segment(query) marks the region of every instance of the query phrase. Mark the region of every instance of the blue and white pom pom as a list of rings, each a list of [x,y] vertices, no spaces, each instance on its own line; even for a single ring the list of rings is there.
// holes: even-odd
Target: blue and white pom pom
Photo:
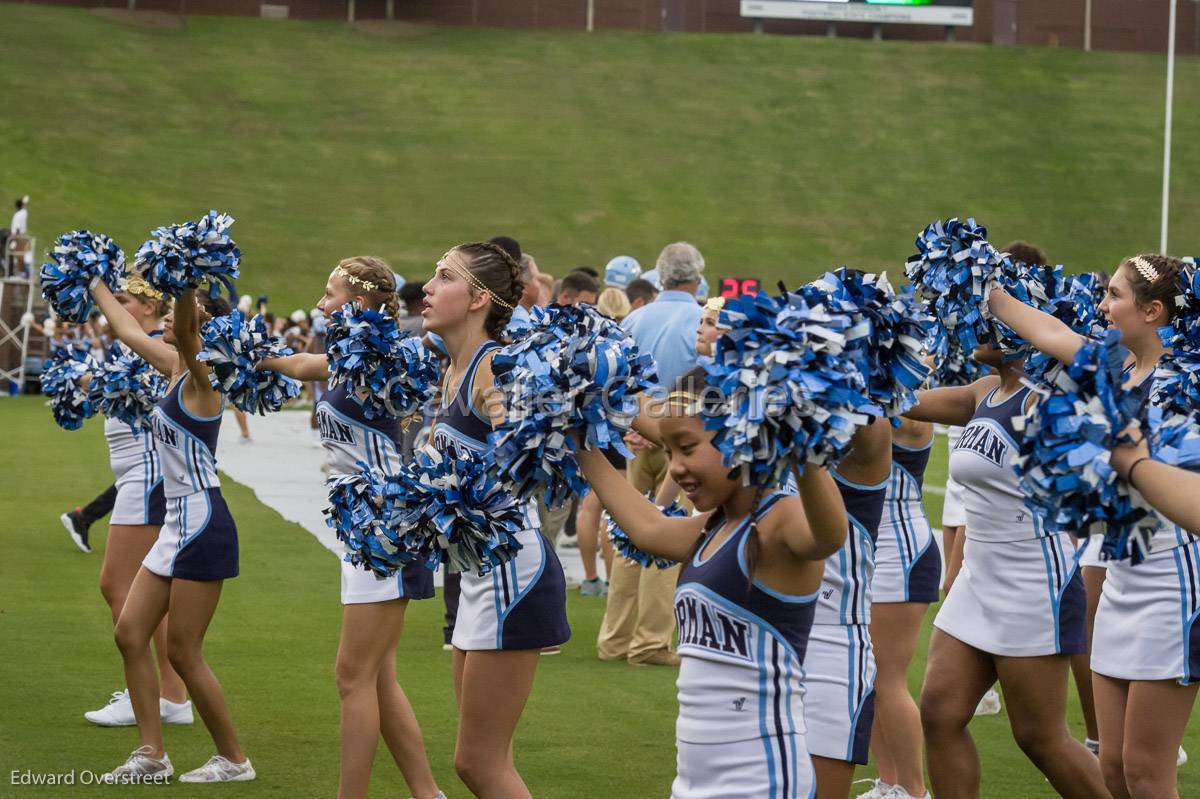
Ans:
[[[886,276],[849,270],[842,268],[813,281],[806,288],[825,293],[832,307],[850,314],[860,335],[851,335],[852,350],[867,381],[869,397],[880,406],[887,417],[899,416],[917,404],[916,391],[926,380],[930,370],[923,361],[927,341],[936,322],[926,311],[923,303],[911,297],[907,299],[893,290]]]
[[[1098,296],[1101,291],[1098,275],[1093,272],[1066,278],[1063,282],[1061,291],[1044,305],[1043,309],[1086,338],[1098,340],[1103,338],[1107,329],[1107,321],[1098,307],[1103,298]],[[1025,371],[1028,377],[1036,382],[1045,382],[1046,373],[1057,366],[1057,360],[1039,351],[1033,351],[1026,360]]]
[[[496,384],[504,396],[506,419],[490,437],[493,448],[489,456],[493,473],[522,500],[542,496],[549,507],[559,507],[571,494],[583,495],[589,490],[577,464],[571,431],[579,430],[587,448],[613,449],[627,457],[632,457],[623,440],[640,408],[635,394],[652,387],[657,377],[651,357],[640,352],[634,340],[617,324],[589,306],[552,306],[533,309],[530,327],[519,334],[516,341],[501,350],[491,362]]]
[[[1154,374],[1148,412],[1148,431],[1150,448],[1155,458],[1179,467],[1195,471],[1200,469],[1200,350],[1183,349],[1163,356]]]
[[[234,282],[239,276],[240,251],[227,232],[234,219],[228,215],[213,210],[200,220],[157,228],[136,253],[135,268],[147,282],[166,295],[178,297],[188,290],[207,284],[209,296],[216,297],[223,289],[232,297],[234,293]]]
[[[425,347],[418,338],[398,328],[394,317],[373,309],[359,309],[350,303],[333,313],[327,329],[326,351],[331,373],[330,385],[348,382],[350,394],[362,407],[367,419],[387,417],[405,418],[420,410],[434,396],[440,376],[440,364],[435,354]]]
[[[610,516],[607,527],[609,539],[620,556],[633,561],[644,568],[654,567],[660,569],[666,569],[676,565],[674,561],[647,553],[634,545],[631,539],[616,523]],[[660,509],[666,517],[682,517],[689,516],[690,512],[676,501],[668,507]]]
[[[227,396],[234,405],[244,412],[262,414],[279,411],[285,403],[301,393],[302,383],[277,371],[256,368],[263,359],[291,355],[292,350],[282,344],[278,336],[271,335],[261,314],[248,321],[240,310],[234,310],[229,315],[210,319],[201,330],[203,348],[196,358],[210,365],[209,378],[213,388]]]
[[[1164,347],[1178,350],[1200,350],[1200,270],[1195,257],[1182,258],[1184,265],[1176,277],[1177,288],[1175,296],[1175,306],[1171,323],[1160,328],[1158,332]]]
[[[149,430],[149,417],[158,401],[167,393],[169,379],[121,342],[114,342],[107,351],[105,360],[96,369],[89,388],[90,397],[95,408],[105,416],[124,422],[136,431]]]
[[[67,430],[78,430],[85,420],[96,413],[96,408],[83,384],[83,378],[94,374],[99,367],[90,352],[89,344],[78,341],[67,344],[51,341],[51,357],[47,359],[40,380],[42,393],[50,398],[48,404],[58,425]]]
[[[58,237],[50,253],[50,261],[42,265],[40,272],[42,295],[58,316],[69,322],[79,323],[86,322],[95,304],[89,290],[90,283],[98,276],[111,290],[116,291],[124,268],[124,253],[111,238],[103,234],[82,230],[65,233]]]
[[[1139,523],[1149,515],[1144,502],[1116,473],[1109,463],[1111,448],[1119,442],[1123,430],[1139,413],[1139,399],[1122,389],[1123,365],[1129,351],[1120,345],[1120,333],[1110,330],[1103,340],[1084,343],[1070,365],[1047,372],[1048,385],[1031,414],[1024,421],[1025,432],[1014,465],[1020,479],[1026,503],[1049,532],[1069,532],[1081,537],[1097,533],[1103,536],[1102,552],[1109,559],[1133,558],[1136,564],[1144,555],[1135,544]]]
[[[415,559],[414,553],[392,543],[395,538],[385,527],[385,509],[386,477],[363,462],[359,462],[360,472],[333,477],[327,482],[330,505],[325,509],[326,523],[343,543],[346,551],[344,559],[356,566],[370,571],[381,577],[387,577]]]
[[[713,440],[728,466],[745,466],[742,476],[744,483],[767,487],[781,484],[792,465],[836,463],[848,451],[854,431],[882,411],[867,395],[866,378],[846,351],[854,322],[849,314],[831,312],[817,294],[800,292],[776,299],[762,292],[752,297],[740,297],[725,303],[732,329],[717,340],[713,363],[706,365],[707,384],[715,389],[720,401],[703,403],[706,429],[718,430]]]

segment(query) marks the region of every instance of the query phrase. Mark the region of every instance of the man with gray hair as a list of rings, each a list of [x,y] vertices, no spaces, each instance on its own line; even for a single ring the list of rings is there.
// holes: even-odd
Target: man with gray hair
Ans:
[[[679,566],[664,570],[643,568],[629,559],[615,558],[611,572],[607,608],[597,642],[598,656],[604,660],[626,659],[632,664],[677,665],[680,659],[670,648],[675,626],[673,597]],[[621,324],[637,342],[640,352],[649,353],[656,363],[660,385],[669,390],[676,380],[697,365],[696,334],[703,313],[695,295],[706,263],[698,249],[687,242],[668,244],[659,255],[655,268],[663,288],[655,300],[631,312]],[[662,447],[649,446],[640,450],[628,467],[628,479],[641,493],[657,492],[666,478],[668,462]]]

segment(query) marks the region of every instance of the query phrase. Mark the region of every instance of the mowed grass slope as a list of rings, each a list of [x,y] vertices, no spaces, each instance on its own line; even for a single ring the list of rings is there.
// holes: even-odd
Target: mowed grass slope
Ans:
[[[104,544],[104,522],[94,527],[94,555],[76,552],[56,519],[60,512],[90,498],[110,481],[101,427],[95,420],[75,434],[58,430],[37,398],[23,398],[0,403],[0,459],[9,466],[7,489],[0,499],[0,706],[0,795],[34,799],[113,794],[94,786],[28,788],[9,785],[12,770],[56,773],[114,768],[138,743],[133,729],[99,729],[82,720],[82,711],[99,706],[123,681],[108,614],[96,586]],[[223,789],[246,796],[311,797],[335,795],[338,760],[338,703],[332,672],[340,624],[336,562],[308,533],[257,502],[249,490],[226,479],[223,490],[240,529],[242,575],[228,584],[206,642],[206,655],[222,681],[241,737],[260,774],[257,783]],[[570,592],[568,610],[574,636],[560,657],[543,660],[516,742],[518,764],[539,799],[568,799],[596,795],[632,799],[667,796],[674,771],[675,671],[598,662],[593,647],[604,603]],[[441,650],[441,601],[412,603],[398,657],[398,673],[423,727],[434,771],[451,799],[469,795],[452,774],[455,715],[449,655]],[[1016,748],[1003,715],[972,722],[984,767],[983,797],[1051,797],[1055,794]],[[168,749],[178,769],[196,767],[213,752],[200,723],[190,728],[166,727]],[[372,786],[372,797],[407,797],[399,774],[381,746]],[[1200,770],[1188,765],[1181,774],[1181,796],[1200,792]],[[944,439],[931,462],[930,483],[944,481]],[[913,692],[919,690],[924,669],[924,643],[909,675]],[[1081,716],[1073,695],[1070,714],[1074,731],[1082,737]],[[1193,723],[1186,745],[1200,753],[1199,726]],[[207,789],[177,784],[166,790],[200,795]],[[932,496],[928,504],[935,524],[941,500]]]
[[[243,290],[270,293],[276,310],[313,304],[331,264],[352,253],[378,253],[411,279],[422,279],[449,245],[502,233],[514,234],[553,274],[626,252],[651,265],[663,243],[685,237],[703,248],[713,277],[740,275],[795,282],[842,263],[897,273],[919,229],[934,218],[972,213],[988,225],[998,246],[1017,236],[1034,241],[1073,270],[1113,267],[1122,256],[1157,248],[1165,59],[1157,55],[742,35],[587,34],[403,27],[386,37],[335,24],[193,17],[178,29],[132,26],[77,10],[0,4],[0,97],[0,198],[32,194],[32,226],[44,246],[62,230],[81,227],[107,231],[132,252],[154,226],[220,208],[238,217],[235,234],[245,253]],[[1200,123],[1200,61],[1186,57],[1177,63],[1172,252],[1200,252],[1200,196],[1188,189],[1200,179],[1200,138],[1186,134]]]

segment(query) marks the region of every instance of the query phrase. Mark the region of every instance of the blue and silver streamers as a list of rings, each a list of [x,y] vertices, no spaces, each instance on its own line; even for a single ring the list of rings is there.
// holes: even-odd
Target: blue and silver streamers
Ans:
[[[93,376],[89,389],[90,398],[95,408],[106,417],[113,418],[126,423],[135,431],[149,430],[149,417],[158,400],[164,396],[168,388],[169,379],[121,342],[115,342],[109,347],[104,362],[99,365]]]
[[[386,485],[384,476],[360,460],[358,473],[333,477],[328,482],[330,506],[325,509],[326,521],[346,547],[345,560],[356,566],[372,571],[381,578],[393,575],[399,568],[415,560],[416,555],[403,546],[394,544],[395,539],[384,526]]]
[[[827,294],[827,299],[835,309],[849,313],[854,321],[854,327],[863,335],[852,336],[853,350],[866,379],[870,398],[880,406],[887,417],[900,416],[916,404],[916,391],[927,379],[930,370],[923,361],[926,341],[936,323],[919,300],[895,294],[885,275],[859,272],[842,268],[808,284]]]
[[[209,379],[213,388],[227,396],[234,405],[244,412],[262,414],[279,411],[285,403],[301,393],[302,383],[272,370],[256,368],[264,358],[285,357],[293,352],[270,333],[262,316],[247,320],[240,310],[234,310],[230,315],[210,319],[201,330],[203,348],[196,358],[209,364]]]
[[[51,342],[51,356],[47,361],[40,376],[41,392],[50,398],[48,404],[58,425],[67,430],[78,430],[85,420],[96,413],[96,408],[83,385],[83,378],[94,374],[98,365],[90,353],[90,347],[88,343],[78,341],[69,343]]]
[[[1156,459],[1190,470],[1200,470],[1200,351],[1182,349],[1162,357],[1154,374],[1150,398],[1148,434],[1151,451]]]
[[[849,314],[831,312],[817,293],[801,291],[776,299],[764,293],[732,299],[725,306],[733,328],[717,340],[714,361],[706,366],[708,384],[719,395],[719,403],[702,402],[707,428],[718,430],[713,440],[728,466],[744,466],[743,482],[767,487],[781,484],[792,465],[836,463],[849,449],[854,430],[882,412],[867,396],[866,379],[847,350],[854,322]]]
[[[1108,558],[1120,559],[1132,556],[1136,564],[1144,555],[1129,544],[1137,535],[1138,523],[1148,516],[1145,504],[1116,473],[1110,465],[1110,449],[1119,442],[1123,430],[1138,415],[1140,403],[1136,395],[1122,391],[1123,365],[1129,352],[1120,344],[1120,333],[1110,330],[1103,340],[1084,343],[1070,364],[1050,371],[1036,407],[1025,420],[1025,430],[1014,466],[1020,478],[1026,504],[1049,532],[1069,532],[1081,537],[1099,533],[1104,539],[1102,550]]]
[[[89,289],[92,280],[98,277],[113,291],[117,290],[120,277],[124,270],[124,254],[111,238],[102,234],[82,230],[65,233],[58,237],[49,255],[51,260],[41,266],[40,277],[43,298],[50,304],[57,316],[69,322],[79,323],[86,322],[94,306]]]
[[[348,381],[351,395],[361,406],[367,419],[374,419],[387,416],[405,418],[420,410],[433,396],[440,378],[440,364],[435,354],[425,347],[418,338],[400,330],[391,316],[373,309],[358,309],[351,303],[332,314],[326,337],[326,352],[330,367],[332,386]]]
[[[216,297],[223,289],[232,297],[234,293],[234,282],[239,276],[240,251],[227,232],[234,218],[211,209],[208,215],[196,221],[156,228],[136,253],[135,268],[153,286],[168,296],[179,297],[187,290],[207,284],[209,297]]]
[[[655,385],[656,375],[652,359],[639,351],[635,341],[618,325],[589,306],[552,306],[532,309],[532,325],[495,356],[492,365],[496,386],[504,396],[505,420],[491,436],[492,450],[489,456],[494,474],[522,500],[542,496],[549,507],[559,506],[572,494],[584,495],[588,489],[578,465],[570,432],[579,429],[586,448],[613,449],[627,457],[633,456],[622,441],[639,409],[636,394]]]
[[[619,555],[635,562],[644,568],[648,568],[652,565],[659,569],[666,569],[676,565],[674,561],[647,553],[636,546],[629,537],[616,523],[610,516],[607,527],[609,537]],[[666,517],[685,517],[691,514],[676,500],[669,507],[660,509]]]
[[[1175,300],[1175,307],[1171,323],[1159,328],[1159,335],[1164,347],[1179,350],[1200,350],[1200,269],[1197,265],[1197,259],[1192,257],[1183,258],[1184,265],[1176,277],[1177,289]]]
[[[1043,309],[1084,337],[1095,340],[1102,339],[1107,328],[1107,320],[1097,307],[1103,298],[1096,296],[1101,290],[1099,276],[1094,273],[1086,273],[1064,279],[1062,291],[1050,298]],[[1044,353],[1035,350],[1028,358],[1025,365],[1025,372],[1034,382],[1045,383],[1045,376],[1049,370],[1055,367],[1057,361]]]
[[[944,333],[934,338],[931,349],[934,359],[934,367],[928,382],[929,388],[952,386],[968,385],[988,374],[989,368],[972,358],[972,351],[963,349],[956,339],[950,337]]]

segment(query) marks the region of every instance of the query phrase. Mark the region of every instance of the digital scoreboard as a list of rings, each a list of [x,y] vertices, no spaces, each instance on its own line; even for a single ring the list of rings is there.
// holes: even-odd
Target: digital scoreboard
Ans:
[[[971,26],[973,22],[972,0],[741,0],[741,17],[772,18],[850,22],[919,24],[949,26]]]

